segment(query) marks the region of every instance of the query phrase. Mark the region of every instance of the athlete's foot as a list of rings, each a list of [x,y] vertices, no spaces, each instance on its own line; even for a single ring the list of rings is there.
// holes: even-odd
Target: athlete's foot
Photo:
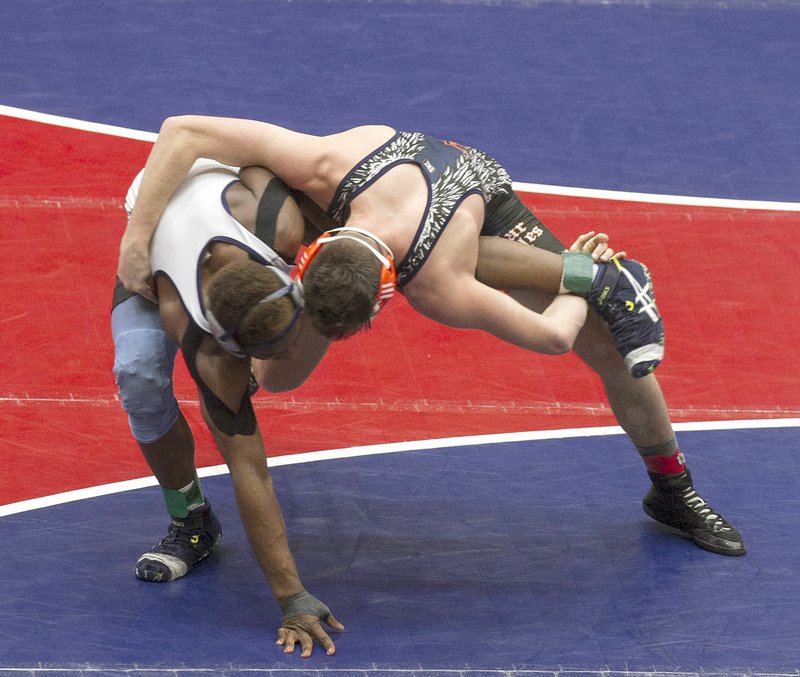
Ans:
[[[653,485],[643,500],[644,511],[655,520],[668,527],[675,532],[691,540],[700,547],[718,554],[736,556],[744,555],[746,550],[741,533],[731,525],[702,498],[698,495],[692,485],[691,475],[688,469],[677,475],[662,475],[649,472]]]
[[[646,266],[638,261],[626,259],[621,261],[613,258],[610,262],[599,264],[600,268],[586,299],[610,328],[619,352],[623,357],[627,368],[634,377],[640,378],[654,371],[663,359],[665,338],[662,318],[656,306],[651,276]]]
[[[138,578],[151,582],[168,582],[184,576],[196,565],[211,554],[222,537],[221,527],[208,502],[203,505],[190,511],[186,519],[173,518],[165,538],[137,560],[135,572]]]

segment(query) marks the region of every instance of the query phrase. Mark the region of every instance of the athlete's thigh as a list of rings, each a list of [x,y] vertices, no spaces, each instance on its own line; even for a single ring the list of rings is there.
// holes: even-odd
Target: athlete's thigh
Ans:
[[[566,248],[556,235],[545,226],[541,221],[520,199],[514,192],[507,195],[496,196],[486,205],[486,213],[481,235],[500,237],[557,253],[563,252]]]
[[[528,245],[533,248],[559,254],[567,249],[562,242],[523,204],[516,194],[502,197],[498,204],[489,203],[482,234],[507,239]],[[625,370],[624,363],[616,349],[610,331],[597,314],[590,310],[586,322],[575,343],[575,351],[596,373],[612,375]],[[505,269],[504,274],[505,279],[525,283],[526,289],[509,290],[509,295],[523,305],[536,312],[542,312],[553,300],[555,293],[535,288],[548,280],[551,287],[555,279],[552,274],[546,277],[541,269],[534,275],[531,270],[524,270],[526,257],[519,255],[512,259],[506,258],[506,263],[513,264],[514,270]],[[532,265],[552,267],[532,255],[527,262]],[[499,254],[495,254],[495,260],[499,259]],[[499,274],[491,276],[499,279]],[[490,272],[487,265],[487,277]]]

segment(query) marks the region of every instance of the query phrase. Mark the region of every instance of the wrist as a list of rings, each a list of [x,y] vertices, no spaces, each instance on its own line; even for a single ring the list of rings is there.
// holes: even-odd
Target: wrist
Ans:
[[[292,597],[300,593],[305,592],[305,588],[294,566],[290,565],[285,568],[280,570],[274,569],[265,572],[274,597],[278,604],[283,604]]]
[[[282,618],[282,622],[286,622],[290,618],[310,615],[325,620],[330,616],[330,610],[325,604],[306,591],[304,590],[289,598],[280,604]]]
[[[138,222],[130,219],[123,234],[122,243],[123,248],[144,248],[148,247],[155,228],[147,224]]]
[[[289,603],[293,598],[307,591],[300,585],[298,586],[287,587],[284,589],[278,590],[273,587],[273,592],[276,602],[282,607]]]

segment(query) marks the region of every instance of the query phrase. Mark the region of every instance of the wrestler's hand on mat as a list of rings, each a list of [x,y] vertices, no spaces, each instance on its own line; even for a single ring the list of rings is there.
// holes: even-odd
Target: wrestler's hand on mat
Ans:
[[[607,262],[614,258],[621,260],[626,257],[626,252],[615,252],[609,245],[609,236],[604,233],[598,233],[595,231],[590,231],[579,236],[568,250],[573,253],[587,253],[591,254],[594,261],[601,262]]]
[[[334,643],[322,626],[321,621],[337,632],[343,631],[344,627],[338,620],[334,618],[325,604],[308,593],[304,591],[290,598],[281,605],[283,617],[278,632],[276,644],[284,647],[284,653],[293,653],[296,644],[300,643],[301,651],[300,656],[304,658],[311,656],[314,642],[320,643],[327,655],[332,655],[336,652]]]
[[[118,265],[117,274],[127,290],[137,293],[153,302],[157,302],[154,283],[150,266],[149,249],[149,243],[141,240],[123,236],[120,248],[120,255]]]

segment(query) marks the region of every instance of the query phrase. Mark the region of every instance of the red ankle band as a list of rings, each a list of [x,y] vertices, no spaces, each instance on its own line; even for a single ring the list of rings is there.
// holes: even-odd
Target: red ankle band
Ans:
[[[648,471],[654,473],[668,475],[678,475],[686,469],[684,455],[678,450],[671,456],[662,455],[644,456],[643,459]]]

